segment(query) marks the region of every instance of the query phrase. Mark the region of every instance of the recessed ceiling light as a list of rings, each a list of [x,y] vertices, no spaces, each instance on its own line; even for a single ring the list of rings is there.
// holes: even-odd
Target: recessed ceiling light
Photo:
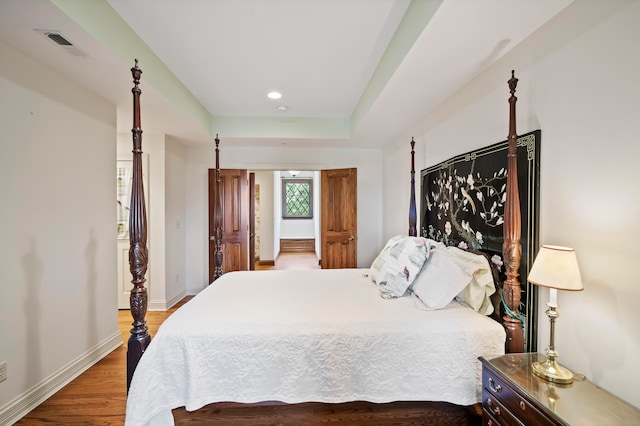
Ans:
[[[272,91],[267,94],[268,98],[275,100],[280,99],[282,96],[282,94],[276,91]]]
[[[283,112],[288,110],[288,107],[286,106],[278,106],[277,108],[278,110]]]

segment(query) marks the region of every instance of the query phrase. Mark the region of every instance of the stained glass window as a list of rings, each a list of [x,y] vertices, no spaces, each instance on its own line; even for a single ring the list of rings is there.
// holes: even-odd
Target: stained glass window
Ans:
[[[293,219],[298,218],[309,219],[313,217],[313,183],[312,179],[305,179],[300,178],[296,179],[283,179],[282,184],[282,217],[288,219]]]

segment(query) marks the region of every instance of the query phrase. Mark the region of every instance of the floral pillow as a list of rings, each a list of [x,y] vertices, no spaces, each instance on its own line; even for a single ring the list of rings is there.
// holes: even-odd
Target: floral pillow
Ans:
[[[371,265],[370,272],[370,277],[377,286],[383,298],[402,297],[418,275],[427,257],[428,253],[427,240],[421,237],[414,237],[399,235],[390,239],[381,252]]]

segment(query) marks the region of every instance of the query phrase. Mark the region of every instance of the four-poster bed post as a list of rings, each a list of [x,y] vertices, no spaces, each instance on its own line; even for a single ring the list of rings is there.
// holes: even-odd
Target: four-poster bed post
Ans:
[[[521,287],[518,279],[522,253],[521,240],[521,217],[518,184],[517,159],[516,106],[517,99],[515,92],[518,81],[512,69],[512,77],[508,81],[511,95],[508,101],[510,105],[509,128],[508,141],[507,192],[504,216],[504,227],[503,256],[507,277],[503,285],[504,301],[508,310],[502,320],[507,334],[506,351],[510,353],[524,352],[524,340],[519,311],[521,296]]]
[[[142,169],[142,147],[140,117],[140,93],[139,82],[142,73],[135,60],[135,65],[131,70],[134,82],[133,95],[133,174],[131,196],[129,228],[130,240],[129,261],[133,287],[130,294],[130,303],[133,325],[128,343],[127,360],[127,391],[130,386],[134,371],[151,340],[145,318],[147,307],[147,290],[144,285],[148,262],[146,210],[145,206]],[[507,278],[504,284],[504,301],[506,313],[502,320],[507,334],[506,353],[524,352],[524,340],[519,311],[520,297],[519,269],[522,252],[520,243],[521,229],[521,219],[517,175],[516,146],[517,140],[516,127],[515,92],[517,81],[512,70],[512,78],[508,81],[510,89],[510,118],[508,142],[507,190],[504,217],[504,232],[503,255]],[[215,243],[215,271],[214,280],[223,275],[222,232],[222,201],[219,156],[219,140],[216,134],[216,177],[214,223],[214,235],[210,237]],[[411,139],[411,184],[409,226],[409,236],[416,236],[415,169],[415,140]]]
[[[216,133],[215,144],[216,147],[215,152],[216,157],[215,162],[216,177],[215,196],[214,222],[214,235],[210,238],[214,240],[215,246],[215,252],[214,256],[215,260],[214,281],[223,275],[222,260],[223,262],[222,243],[222,201],[220,191],[220,184],[221,180],[220,175],[219,152],[219,143],[220,141]]]
[[[129,228],[129,261],[133,287],[130,293],[130,308],[133,319],[133,327],[130,331],[131,335],[128,341],[127,360],[127,389],[129,389],[132,377],[139,360],[151,341],[145,318],[147,307],[147,290],[144,285],[148,262],[147,235],[147,225],[145,201],[143,184],[142,161],[142,135],[140,115],[140,91],[139,84],[142,72],[138,67],[136,58],[135,65],[131,70],[134,84],[132,91],[133,95],[133,126],[132,130],[133,148],[133,170],[130,209]]]
[[[408,236],[417,236],[417,229],[416,225],[417,221],[416,202],[415,197],[415,163],[414,161],[415,153],[414,149],[415,143],[413,136],[410,143],[411,145],[411,176],[410,197],[409,220],[409,229]]]

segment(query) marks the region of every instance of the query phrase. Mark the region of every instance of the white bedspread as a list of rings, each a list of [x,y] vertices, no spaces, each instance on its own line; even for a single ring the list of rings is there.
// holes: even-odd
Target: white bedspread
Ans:
[[[171,409],[183,406],[192,411],[212,402],[230,401],[246,403],[277,401],[292,403],[316,401],[335,403],[362,400],[373,402],[410,401],[445,401],[462,405],[481,402],[481,367],[477,357],[504,354],[505,332],[500,324],[455,302],[438,311],[421,311],[413,298],[381,299],[377,289],[364,275],[368,269],[233,272],[226,274],[179,309],[164,322],[141,359],[133,378],[127,400],[126,425],[173,424]]]

